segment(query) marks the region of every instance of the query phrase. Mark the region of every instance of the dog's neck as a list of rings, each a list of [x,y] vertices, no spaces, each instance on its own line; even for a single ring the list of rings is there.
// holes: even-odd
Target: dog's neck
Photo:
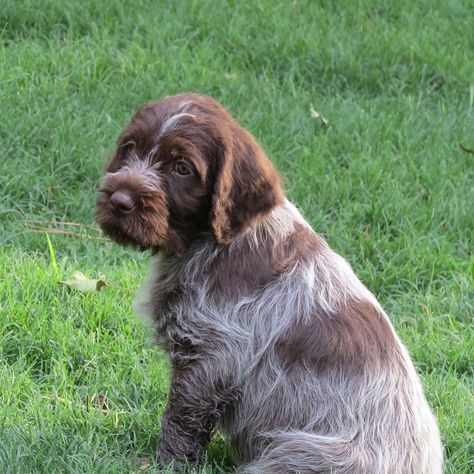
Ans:
[[[197,239],[190,243],[184,251],[180,254],[173,253],[162,249],[157,250],[154,254],[159,256],[160,260],[168,262],[174,266],[176,265],[181,267],[185,266],[192,260],[196,259],[197,257],[205,262],[209,262],[223,251],[230,254],[234,253],[243,247],[247,247],[250,251],[253,249],[257,250],[262,245],[272,247],[276,244],[295,231],[295,224],[301,225],[310,231],[314,232],[296,207],[286,199],[283,203],[276,206],[266,215],[256,220],[250,225],[229,244],[219,244],[215,239],[211,232],[202,233]]]
[[[263,286],[277,274],[294,264],[299,257],[298,252],[304,252],[315,240],[324,242],[310,227],[293,204],[286,200],[283,204],[276,206],[268,215],[234,239],[230,244],[224,245],[217,243],[211,233],[204,234],[198,239],[191,243],[181,255],[171,254],[160,250],[153,264],[158,279],[168,288],[175,288],[182,285],[198,287],[203,285],[215,288],[214,294],[233,300],[242,297]]]

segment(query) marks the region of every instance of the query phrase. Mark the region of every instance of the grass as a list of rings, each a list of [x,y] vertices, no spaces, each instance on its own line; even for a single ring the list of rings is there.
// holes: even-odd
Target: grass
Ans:
[[[131,113],[144,101],[187,90],[210,94],[222,102],[260,140],[284,176],[288,194],[332,247],[349,259],[359,276],[381,300],[418,366],[428,398],[438,418],[446,451],[446,473],[460,474],[474,473],[473,288],[473,156],[459,147],[474,148],[474,6],[470,0],[398,1],[206,1],[80,1],[3,0],[0,12],[0,241],[0,473],[60,472],[157,472],[151,461],[160,427],[159,419],[167,398],[168,372],[166,361],[136,320],[130,308],[134,292],[146,274],[146,256],[98,240],[30,231],[24,220],[62,220],[92,225],[95,191],[108,152]],[[58,284],[77,270],[113,284],[98,293],[81,294]],[[213,473],[232,470],[228,450],[218,436],[213,442],[205,470]],[[329,126],[309,112],[312,108],[329,120]]]

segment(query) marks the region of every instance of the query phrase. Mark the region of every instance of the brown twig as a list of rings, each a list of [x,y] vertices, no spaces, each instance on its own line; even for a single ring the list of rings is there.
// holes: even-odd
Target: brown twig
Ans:
[[[474,154],[474,150],[467,147],[460,143],[459,146],[463,151],[470,154]]]
[[[91,236],[87,234],[83,234],[75,232],[61,230],[59,229],[49,228],[30,225],[32,224],[27,224],[28,230],[33,231],[31,232],[45,233],[63,235],[67,236],[80,238],[84,239],[100,241],[108,242],[110,240],[103,237],[95,236]]]
[[[35,226],[39,224],[43,224],[57,225],[66,226],[79,227],[89,229],[99,233],[100,229],[97,227],[90,225],[80,223],[65,221],[49,221],[41,220],[29,219],[25,221],[27,225],[31,225]]]

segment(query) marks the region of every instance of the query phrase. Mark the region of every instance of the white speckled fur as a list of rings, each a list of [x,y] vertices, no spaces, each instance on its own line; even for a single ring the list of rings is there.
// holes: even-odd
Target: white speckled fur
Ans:
[[[292,379],[284,371],[275,353],[275,342],[298,318],[307,319],[335,313],[351,299],[368,301],[380,311],[381,317],[388,319],[373,295],[358,279],[347,262],[324,243],[318,252],[293,266],[259,291],[227,299],[214,291],[208,277],[211,264],[223,250],[212,239],[204,240],[181,257],[157,256],[152,263],[150,280],[141,292],[142,302],[136,305],[137,312],[152,316],[159,341],[164,347],[174,335],[167,327],[168,316],[159,303],[161,293],[178,281],[186,294],[172,309],[173,322],[183,334],[206,342],[213,354],[212,363],[203,361],[203,370],[210,381],[230,373],[241,393],[238,404],[221,417],[220,427],[231,440],[241,462],[238,473],[279,474],[298,473],[379,474],[438,474],[442,472],[442,449],[435,419],[425,399],[421,385],[407,351],[395,334],[396,347],[383,364],[357,374],[335,369],[319,379],[303,367]],[[241,245],[248,245],[256,249],[263,239],[268,239],[273,245],[294,231],[295,222],[310,227],[294,206],[287,202],[275,209],[265,220],[236,239],[231,245],[229,252]],[[171,120],[165,127],[172,127],[175,122]],[[296,431],[291,426],[302,427]]]

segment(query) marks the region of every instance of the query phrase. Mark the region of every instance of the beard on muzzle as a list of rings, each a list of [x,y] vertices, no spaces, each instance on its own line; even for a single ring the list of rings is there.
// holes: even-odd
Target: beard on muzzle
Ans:
[[[110,202],[110,196],[105,193],[101,193],[97,200],[96,205],[95,220],[104,233],[115,242],[123,246],[132,246],[142,251],[150,249],[155,251],[166,244],[166,238],[168,230],[168,225],[167,220],[162,214],[166,214],[166,210],[161,210],[149,206],[145,209],[142,205],[136,207],[125,215],[119,215],[115,212]]]

